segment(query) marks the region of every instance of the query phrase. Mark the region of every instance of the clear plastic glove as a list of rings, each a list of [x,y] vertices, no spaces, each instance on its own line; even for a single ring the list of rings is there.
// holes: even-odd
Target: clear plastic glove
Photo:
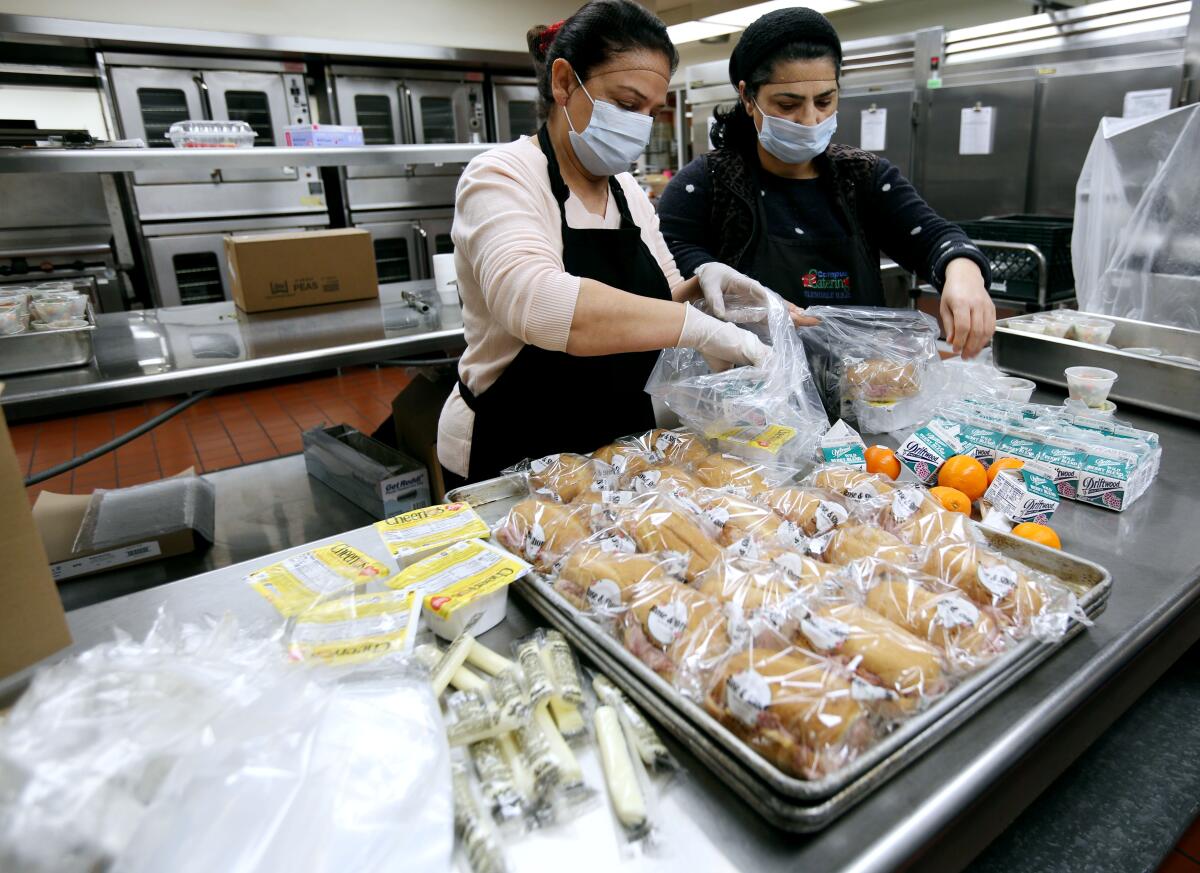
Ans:
[[[761,367],[770,356],[770,348],[748,331],[732,323],[725,322],[701,312],[689,304],[685,309],[685,318],[679,339],[675,346],[679,348],[694,348],[702,354],[713,372],[720,372],[735,366],[749,364]]]
[[[713,261],[701,265],[694,272],[708,307],[717,318],[727,320],[727,301],[736,305],[737,309],[749,308],[747,312],[739,312],[737,320],[765,320],[769,290],[759,282],[718,261]]]

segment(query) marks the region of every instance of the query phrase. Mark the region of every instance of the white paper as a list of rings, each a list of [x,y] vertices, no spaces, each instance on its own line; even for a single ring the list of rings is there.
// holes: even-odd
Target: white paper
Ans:
[[[992,155],[994,140],[994,107],[974,107],[961,109],[959,155]]]
[[[887,109],[874,108],[861,111],[861,141],[860,148],[866,151],[882,151],[886,149],[886,133]]]
[[[1124,118],[1132,118],[1159,114],[1171,110],[1171,102],[1172,92],[1170,88],[1157,89],[1125,92],[1122,112]]]

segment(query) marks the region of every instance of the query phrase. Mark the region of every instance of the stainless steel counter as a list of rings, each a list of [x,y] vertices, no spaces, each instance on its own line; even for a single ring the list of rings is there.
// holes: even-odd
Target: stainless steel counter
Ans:
[[[689,775],[660,800],[657,811],[670,845],[658,869],[854,871],[962,869],[1181,654],[1200,636],[1200,539],[1194,535],[1198,505],[1192,460],[1200,450],[1200,433],[1182,421],[1149,415],[1130,415],[1133,424],[1158,431],[1165,449],[1160,476],[1145,497],[1123,514],[1065,501],[1053,519],[1067,549],[1099,562],[1113,573],[1114,587],[1107,611],[1086,631],[874,795],[823,832],[805,837],[777,832],[728,792],[682,748],[675,748]],[[276,621],[272,608],[241,582],[243,574],[264,564],[262,558],[74,611],[68,617],[79,648],[110,638],[115,626],[139,635],[150,626],[160,606],[187,620],[231,611],[249,621]],[[606,812],[585,817],[568,835],[546,833],[527,838],[509,858],[514,869],[543,869],[561,861],[561,851],[570,849],[574,869],[604,869],[613,862],[614,831]],[[537,619],[521,601],[512,599],[507,622],[487,636],[497,647],[526,632]],[[340,536],[383,558],[386,554],[370,527]],[[1038,399],[1053,403],[1060,397],[1043,391]]]
[[[461,313],[457,307],[438,307],[431,280],[383,285],[379,299],[247,315],[227,302],[98,315],[94,334],[95,360],[84,366],[22,375],[8,379],[0,402],[9,421],[106,405],[302,374],[447,349],[458,352],[464,346]],[[405,290],[434,303],[424,315],[400,298]]]

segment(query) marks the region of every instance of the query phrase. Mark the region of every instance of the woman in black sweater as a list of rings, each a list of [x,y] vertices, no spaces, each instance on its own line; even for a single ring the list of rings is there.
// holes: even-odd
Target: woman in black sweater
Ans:
[[[995,309],[988,293],[989,262],[957,226],[937,216],[893,165],[871,153],[829,141],[835,129],[842,50],[837,34],[824,16],[803,7],[769,12],[748,27],[730,59],[730,79],[741,97],[733,110],[717,113],[711,135],[716,150],[694,160],[674,177],[661,198],[659,211],[662,232],[683,275],[703,274],[708,263],[722,263],[751,276],[796,305],[884,305],[878,258],[881,251],[940,290],[942,320],[949,342],[967,358],[984,348],[994,331]]]

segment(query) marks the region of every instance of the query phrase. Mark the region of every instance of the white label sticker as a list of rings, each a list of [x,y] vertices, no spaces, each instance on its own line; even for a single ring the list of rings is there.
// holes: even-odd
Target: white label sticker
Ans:
[[[875,485],[870,482],[862,482],[847,489],[846,494],[847,498],[856,502],[867,502],[875,499],[879,497],[879,492]]]
[[[920,490],[913,488],[905,488],[897,491],[894,495],[892,501],[892,514],[897,522],[902,523],[906,521],[914,515],[920,507],[922,498]]]
[[[705,517],[717,527],[723,529],[730,518],[730,513],[726,508],[717,506],[710,509],[704,512]]]
[[[609,553],[617,553],[632,554],[636,552],[636,543],[627,535],[619,531],[615,531],[610,533],[606,533],[599,541],[599,545],[602,550]]]
[[[764,677],[752,670],[746,670],[732,676],[727,680],[725,697],[726,707],[735,718],[748,727],[756,727],[760,715],[771,703],[770,689]]]
[[[654,447],[659,454],[665,457],[666,453],[682,444],[682,439],[679,435],[669,432],[663,432],[656,440]]]
[[[665,605],[656,605],[651,608],[647,621],[647,627],[652,638],[664,647],[672,644],[683,632],[687,628],[688,612],[686,605],[680,601],[673,601]]]
[[[79,558],[70,559],[56,563],[51,566],[51,575],[56,580],[70,578],[75,576],[125,564],[131,562],[161,555],[161,549],[157,541],[147,541]]]
[[[617,486],[617,482],[614,476],[607,474],[599,474],[593,480],[590,486],[590,490],[598,492],[613,491]]]
[[[617,453],[612,456],[611,465],[618,474],[623,475],[629,462],[629,457],[622,453]]]
[[[786,548],[799,548],[803,546],[807,539],[802,529],[794,523],[785,519],[779,526],[777,534],[777,540],[779,544]]]
[[[803,578],[806,572],[806,568],[805,559],[800,555],[790,552],[786,552],[775,556],[772,560],[772,564],[783,570],[791,577],[797,580]]]
[[[661,471],[655,470],[649,470],[638,473],[634,476],[632,482],[634,491],[640,493],[653,489],[657,485],[661,478]]]
[[[587,589],[586,596],[587,602],[590,608],[598,612],[611,613],[619,610],[622,604],[621,595],[621,589],[615,581],[605,578],[595,582]]]
[[[851,682],[851,698],[861,702],[886,700],[895,697],[895,693],[889,689],[872,684],[858,676],[853,676]]]
[[[972,626],[978,621],[980,613],[975,605],[961,597],[952,595],[939,600],[936,607],[937,612],[935,621],[948,629],[960,626]]]
[[[544,458],[533,460],[530,464],[530,469],[532,473],[537,474],[544,472],[557,457],[555,454]]]
[[[545,546],[547,537],[541,524],[535,521],[526,535],[524,546],[524,552],[527,559],[531,561],[535,560]]]
[[[625,490],[621,491],[607,490],[601,490],[601,503],[607,506],[624,506],[631,502],[636,496],[634,492]]]
[[[978,577],[981,584],[998,600],[1003,599],[1009,595],[1016,586],[1018,581],[1015,571],[1010,567],[1000,565],[996,566],[980,566],[978,570]]]
[[[826,617],[811,614],[801,620],[800,625],[802,632],[809,641],[818,651],[823,653],[835,651],[841,648],[851,633],[851,628],[842,622]]]
[[[747,487],[741,486],[728,485],[721,489],[725,492],[744,499],[748,499],[750,496],[750,492]]]
[[[805,551],[809,554],[815,557],[819,557],[823,555],[828,548],[833,535],[833,531],[822,535],[810,538],[805,545]]]
[[[815,522],[818,533],[824,533],[831,530],[846,521],[849,515],[845,507],[838,504],[821,500],[815,514]]]
[[[745,536],[736,542],[730,549],[737,557],[747,558],[753,560],[759,559],[759,550],[753,538],[749,536]]]

